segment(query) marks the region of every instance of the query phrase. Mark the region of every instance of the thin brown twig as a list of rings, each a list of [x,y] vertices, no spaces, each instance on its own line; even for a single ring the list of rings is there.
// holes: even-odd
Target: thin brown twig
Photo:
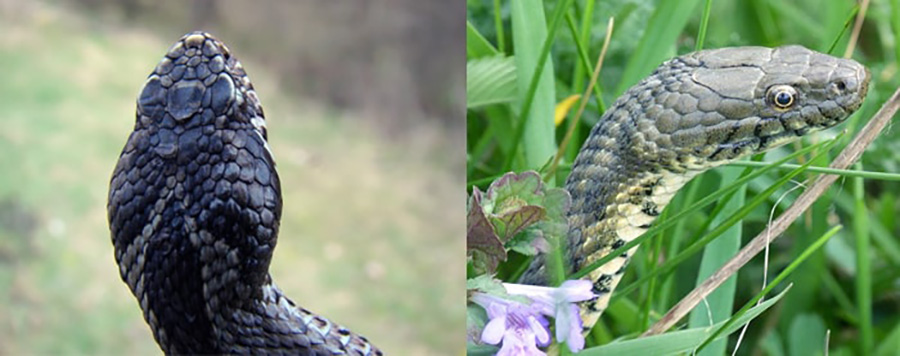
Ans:
[[[860,6],[860,10],[855,20],[854,27],[851,33],[848,43],[846,50],[845,48],[844,58],[850,58],[855,48],[861,29],[862,24],[865,18],[866,11],[869,6],[869,0],[863,0]]]
[[[568,145],[575,128],[582,115],[594,86],[597,82],[600,70],[601,70],[611,37],[614,26],[614,18],[610,17],[608,24],[603,46],[599,55],[593,72],[589,84],[581,98],[578,111],[569,124],[566,134],[563,139],[553,160],[547,176],[553,176],[558,166],[558,164]]]
[[[798,197],[792,205],[776,220],[760,233],[736,255],[674,306],[655,324],[641,336],[648,336],[662,333],[670,328],[688,313],[702,300],[757,254],[764,249],[765,245],[777,238],[817,199],[836,181],[838,175],[820,175],[812,185]],[[873,141],[890,121],[900,107],[900,88],[898,88],[860,132],[837,157],[828,167],[838,169],[846,169],[858,160],[867,146]]]

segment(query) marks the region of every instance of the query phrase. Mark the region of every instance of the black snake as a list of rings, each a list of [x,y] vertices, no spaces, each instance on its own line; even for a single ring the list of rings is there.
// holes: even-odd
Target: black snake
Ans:
[[[175,43],[149,76],[137,101],[137,119],[112,175],[108,205],[108,218],[120,274],[135,296],[158,344],[166,354],[223,354],[379,355],[383,354],[363,337],[292,303],[273,282],[268,270],[276,243],[282,207],[280,183],[268,144],[264,116],[258,97],[243,68],[224,44],[204,32],[189,33]]]
[[[678,190],[697,174],[747,155],[766,151],[809,133],[839,124],[860,107],[868,88],[869,72],[854,60],[836,58],[798,46],[785,46],[776,48],[740,47],[700,51],[672,59],[662,64],[650,75],[624,93],[594,126],[578,155],[566,183],[566,189],[572,196],[572,207],[568,214],[567,259],[571,273],[591,264],[644,233]],[[635,247],[588,274],[597,298],[580,303],[584,331],[591,328],[607,306],[610,295],[620,280]],[[547,284],[542,260],[537,258],[520,280],[525,284]]]

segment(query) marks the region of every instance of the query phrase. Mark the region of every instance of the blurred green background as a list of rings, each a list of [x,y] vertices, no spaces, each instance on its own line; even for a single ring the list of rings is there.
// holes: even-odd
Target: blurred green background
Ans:
[[[564,123],[554,128],[551,120],[555,106],[572,95],[584,93],[593,67],[602,49],[609,18],[616,20],[597,85],[580,120],[574,124],[572,143],[567,147],[556,175],[546,179],[550,185],[562,185],[572,161],[595,123],[619,95],[667,59],[694,51],[700,41],[703,49],[745,45],[774,46],[797,44],[822,52],[842,57],[852,35],[859,39],[851,55],[870,70],[872,77],[865,105],[844,124],[766,154],[764,161],[771,162],[799,148],[847,132],[831,151],[812,164],[825,167],[900,85],[900,0],[711,0],[705,41],[699,38],[706,0],[536,0],[496,1],[468,0],[467,7],[470,35],[467,45],[470,84],[467,100],[467,184],[485,189],[492,180],[508,171],[540,170],[561,143],[579,105],[571,109]],[[900,130],[890,124],[866,151],[855,170],[884,173],[879,179],[844,176],[772,245],[767,272],[760,255],[740,271],[732,283],[721,288],[678,325],[679,329],[705,325],[709,319],[724,320],[718,312],[732,313],[760,291],[766,272],[770,281],[827,230],[839,224],[845,227],[810,257],[779,288],[794,283],[784,299],[751,323],[738,348],[737,336],[703,351],[709,354],[772,355],[900,355],[900,192]],[[735,199],[716,217],[713,205],[687,216],[674,227],[654,236],[640,247],[588,344],[606,344],[642,333],[699,283],[706,257],[726,259],[765,228],[771,217],[780,215],[804,189],[799,182],[789,183],[772,194],[760,194],[788,172],[780,169],[752,180],[737,197],[748,202],[760,195],[769,197],[722,237],[674,267],[670,262],[691,244],[701,239],[744,204]],[[731,183],[745,167],[735,163],[707,171],[681,190],[667,209],[669,216],[686,209],[693,202]],[[548,59],[544,68],[550,74],[536,83],[528,123],[520,115],[546,37],[539,29],[551,33]],[[859,34],[852,33],[856,5],[869,4]],[[515,272],[525,258],[513,255],[499,273],[502,278]],[[549,28],[559,9],[563,9],[555,32]],[[724,240],[736,250],[723,253],[719,242]],[[665,267],[672,271],[657,278],[648,278]],[[816,177],[810,171],[798,177],[798,181]],[[711,304],[714,317],[706,313],[705,302]],[[624,288],[637,285],[632,293],[623,293]],[[525,134],[515,137],[520,126]]]
[[[464,336],[462,207],[466,198],[457,191],[464,183],[463,61],[464,39],[462,4],[392,0],[378,6],[369,1],[88,1],[0,1],[0,296],[0,355],[47,354],[160,354],[138,306],[118,274],[106,221],[106,198],[110,174],[134,122],[135,99],[144,81],[168,47],[182,35],[197,28],[211,32],[227,44],[248,70],[267,114],[270,141],[282,181],[284,204],[281,232],[271,270],[275,280],[295,302],[363,334],[389,354],[459,354]]]

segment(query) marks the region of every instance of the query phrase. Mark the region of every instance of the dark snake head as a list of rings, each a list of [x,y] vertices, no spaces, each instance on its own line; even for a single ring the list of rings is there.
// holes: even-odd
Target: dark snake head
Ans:
[[[214,123],[223,126],[227,124],[249,124],[266,140],[267,134],[263,111],[253,87],[241,64],[224,44],[206,32],[193,32],[184,36],[171,47],[148,78],[138,99],[139,125],[146,126],[154,125],[165,128],[173,128],[178,126],[193,127]],[[227,121],[238,121],[233,123]]]
[[[235,249],[240,261],[253,261],[246,274],[261,280],[267,278],[267,269],[276,240],[281,207],[280,185],[271,152],[268,147],[264,114],[254,89],[242,66],[223,43],[204,32],[193,32],[184,36],[171,47],[149,76],[138,98],[135,128],[126,144],[113,175],[109,199],[110,223],[120,262],[131,262],[133,251],[147,249],[140,246],[128,247],[135,243],[150,244],[176,240],[181,252],[201,254],[201,261],[212,257],[202,250],[214,244],[218,255]]]
[[[702,168],[725,163],[745,155],[766,151],[811,132],[832,127],[842,122],[860,106],[867,92],[870,75],[866,68],[853,60],[837,58],[794,45],[775,48],[743,47],[701,51],[671,60],[658,68],[656,73],[632,89],[639,98],[646,97],[648,102],[643,104],[648,121],[638,121],[639,132],[645,133],[644,140],[661,148],[673,148],[662,161],[672,158],[679,160],[684,168]]]
[[[147,320],[164,352],[187,353],[216,350],[210,343],[214,318],[222,310],[261,298],[262,286],[270,283],[268,268],[276,242],[282,205],[279,181],[267,143],[264,116],[255,91],[241,65],[224,44],[205,33],[195,32],[186,35],[173,45],[148,78],[138,98],[135,127],[123,149],[111,180],[108,207],[110,227],[121,276],[141,303]]]

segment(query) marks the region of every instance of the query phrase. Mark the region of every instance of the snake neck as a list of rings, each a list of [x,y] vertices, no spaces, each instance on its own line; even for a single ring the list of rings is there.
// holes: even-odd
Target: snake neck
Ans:
[[[249,304],[245,304],[218,315],[232,315],[231,320],[213,321],[221,326],[214,328],[220,339],[233,339],[226,353],[251,354],[263,352],[276,352],[319,354],[324,353],[336,355],[381,355],[381,352],[372,346],[367,339],[310,311],[296,305],[273,283],[270,281],[261,287],[261,298]],[[280,338],[272,338],[271,335],[280,335]]]
[[[569,273],[573,273],[604,257],[640,236],[648,230],[679,189],[700,172],[681,165],[663,164],[646,159],[651,148],[639,137],[620,135],[621,125],[628,125],[627,121],[613,121],[604,116],[605,121],[595,127],[581,151],[566,182],[566,189],[572,197],[573,204],[568,212],[567,259],[571,263]],[[581,303],[581,315],[585,331],[590,329],[607,307],[612,292],[621,280],[628,262],[638,247],[634,247],[589,273],[585,278],[593,282],[593,292],[599,297]],[[615,107],[607,116],[617,116]]]
[[[600,259],[645,233],[681,187],[702,171],[692,169],[692,162],[664,162],[650,158],[660,155],[657,148],[647,144],[641,136],[623,134],[624,126],[634,125],[623,105],[616,105],[607,112],[593,129],[577,157],[565,186],[573,201],[567,215],[569,229],[566,239],[565,250],[567,274],[572,274]],[[584,278],[591,281],[597,298],[579,303],[583,327],[586,332],[594,325],[608,305],[612,291],[616,288],[637,246],[592,271]],[[519,280],[524,284],[548,285],[545,260],[539,255]]]
[[[177,151],[187,155],[164,156],[155,152],[140,128],[126,146],[113,178],[110,202],[110,218],[117,258],[123,278],[139,301],[157,342],[166,354],[201,353],[262,353],[278,351],[303,354],[326,352],[339,354],[370,355],[381,354],[365,338],[295,305],[272,281],[268,271],[277,238],[281,208],[280,184],[270,160],[243,158],[242,152],[264,155],[266,151],[260,138],[247,128],[230,133],[212,135],[210,140],[227,147],[240,139],[242,148],[231,160],[227,153],[217,157],[208,169],[190,169],[200,156],[179,145]],[[240,172],[261,172],[262,169],[273,169],[264,175],[266,184],[254,173],[242,178]],[[148,174],[141,179],[128,179],[140,175],[140,171]]]

